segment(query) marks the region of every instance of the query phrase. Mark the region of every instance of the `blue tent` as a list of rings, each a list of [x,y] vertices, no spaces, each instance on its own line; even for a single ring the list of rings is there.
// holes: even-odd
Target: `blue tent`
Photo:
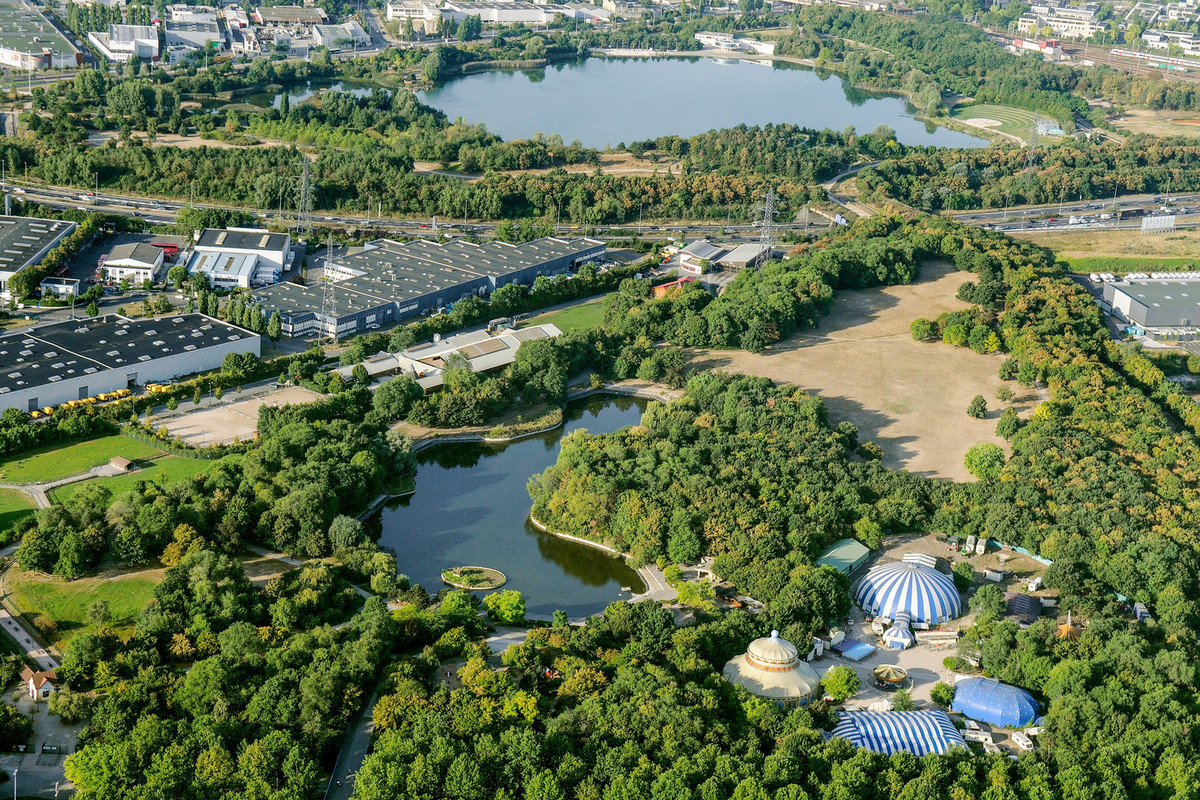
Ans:
[[[917,623],[935,625],[947,622],[961,614],[961,597],[951,578],[935,569],[916,563],[894,562],[874,566],[859,584],[855,597],[860,606],[871,615],[895,619],[901,613],[906,613]]]
[[[847,739],[856,747],[862,747],[887,755],[903,751],[922,756],[932,753],[944,753],[952,747],[965,747],[965,741],[947,714],[941,711],[914,711],[910,712],[842,712],[831,735]]]
[[[970,678],[955,683],[955,696],[952,709],[970,718],[1000,727],[1021,728],[1033,722],[1038,713],[1038,703],[1030,693],[1022,689],[987,678]]]

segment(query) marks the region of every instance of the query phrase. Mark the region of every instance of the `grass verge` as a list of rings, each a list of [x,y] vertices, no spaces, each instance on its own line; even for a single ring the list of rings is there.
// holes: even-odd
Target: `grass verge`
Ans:
[[[554,324],[565,333],[581,329],[598,326],[603,323],[603,297],[575,306],[532,317],[528,320],[527,324]]]
[[[9,489],[0,489],[0,531],[6,530],[16,524],[22,519],[33,514],[37,510],[34,501],[27,495],[20,491]]]

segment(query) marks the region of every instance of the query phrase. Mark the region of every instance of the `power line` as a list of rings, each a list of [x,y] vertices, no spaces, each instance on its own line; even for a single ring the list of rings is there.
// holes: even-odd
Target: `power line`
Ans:
[[[336,298],[333,287],[334,282],[330,269],[333,258],[333,241],[331,235],[328,240],[326,257],[322,270],[323,291],[321,312],[322,326],[321,334],[318,339],[318,344],[322,345],[331,344],[336,345],[338,341],[337,332],[337,317]]]
[[[762,248],[771,248],[774,244],[774,220],[776,196],[771,188],[764,193],[763,204],[763,217],[761,222],[760,239],[760,244]]]
[[[302,172],[299,178],[297,209],[298,228],[304,237],[310,236],[313,228],[313,201],[309,160],[305,157],[303,163]]]

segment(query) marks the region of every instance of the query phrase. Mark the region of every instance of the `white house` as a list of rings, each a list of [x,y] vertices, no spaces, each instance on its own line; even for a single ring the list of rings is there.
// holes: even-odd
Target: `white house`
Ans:
[[[123,280],[138,286],[146,281],[157,282],[164,263],[164,249],[143,243],[116,245],[108,254],[103,266],[104,277],[107,282],[116,283]]]
[[[28,667],[23,667],[20,673],[20,678],[31,698],[36,701],[48,699],[52,693],[57,690],[55,684],[57,677],[54,670],[35,672]]]
[[[80,280],[76,279],[50,277],[43,280],[40,284],[43,297],[53,297],[62,300],[68,300],[79,295]]]

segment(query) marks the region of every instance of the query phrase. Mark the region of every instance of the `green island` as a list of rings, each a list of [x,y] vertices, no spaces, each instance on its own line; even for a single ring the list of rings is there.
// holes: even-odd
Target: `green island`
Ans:
[[[470,590],[493,590],[502,587],[507,579],[503,572],[485,567],[465,566],[447,569],[442,571],[442,579],[444,583],[455,588]]]

